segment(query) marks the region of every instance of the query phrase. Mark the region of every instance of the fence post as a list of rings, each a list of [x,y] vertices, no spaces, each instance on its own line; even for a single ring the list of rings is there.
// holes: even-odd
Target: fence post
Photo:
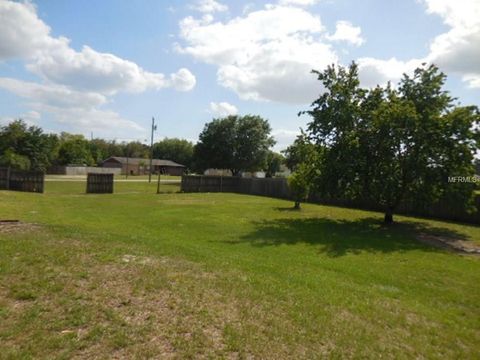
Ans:
[[[6,180],[6,190],[9,190],[10,186],[10,166],[7,167]]]

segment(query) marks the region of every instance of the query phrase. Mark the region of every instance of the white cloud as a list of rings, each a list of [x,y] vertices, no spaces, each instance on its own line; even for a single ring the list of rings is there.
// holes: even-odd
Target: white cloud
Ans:
[[[373,87],[380,85],[384,86],[389,81],[393,82],[394,84],[399,81],[404,73],[408,74],[412,74],[414,69],[419,66],[424,61],[420,59],[414,59],[407,61],[402,61],[395,58],[391,58],[387,60],[384,60],[372,58],[359,58],[357,61],[359,68],[359,76],[362,86]]]
[[[480,88],[480,75],[476,74],[471,74],[473,75],[467,75],[463,76],[463,80],[467,82],[470,88]]]
[[[178,72],[170,75],[170,82],[175,89],[179,91],[189,91],[193,89],[195,87],[196,83],[196,79],[194,75],[187,69],[185,68],[181,68]]]
[[[7,61],[13,59],[26,61],[26,69],[42,78],[42,83],[26,82],[9,78],[0,78],[0,87],[28,100],[28,104],[36,111],[48,111],[57,121],[90,127],[107,127],[116,131],[123,128],[129,131],[142,129],[133,122],[122,118],[115,112],[99,108],[108,103],[109,96],[121,92],[139,93],[150,89],[157,90],[170,87],[180,91],[189,91],[195,86],[196,78],[188,69],[183,68],[167,76],[163,74],[146,71],[132,61],[126,60],[112,54],[99,52],[86,45],[79,51],[71,48],[69,39],[62,37],[53,37],[49,26],[38,17],[36,7],[28,1],[18,2],[0,0],[0,61]]]
[[[48,85],[40,84],[31,82],[27,82],[11,78],[0,78],[0,87],[13,93],[18,96],[28,99],[37,103],[44,103],[50,105],[61,107],[71,107],[75,108],[84,107],[96,107],[104,104],[108,101],[105,96],[101,94],[90,92],[81,92],[72,90],[64,86],[52,84]]]
[[[106,94],[114,94],[119,91],[134,92],[141,92],[151,88],[157,90],[168,86],[163,74],[147,72],[134,63],[111,54],[100,53],[87,46],[83,47],[81,52],[74,51],[66,43],[52,51],[41,52],[26,68],[40,76],[46,81],[67,85],[79,90],[100,92]]]
[[[218,103],[212,102],[210,104],[210,110],[214,116],[221,117],[226,117],[230,115],[234,115],[238,114],[238,110],[237,107],[227,102],[222,102]]]
[[[22,81],[10,78],[0,78],[0,87],[9,91],[27,100],[27,104],[32,110],[23,115],[16,116],[24,118],[31,123],[40,118],[40,113],[48,113],[59,123],[67,125],[76,131],[86,132],[93,131],[103,133],[110,137],[114,134],[119,134],[127,132],[142,133],[146,130],[134,122],[123,118],[114,111],[102,109],[98,108],[107,103],[107,98],[101,94],[96,93],[75,91],[61,85],[50,84],[48,85]]]
[[[431,14],[436,14],[442,17],[446,24],[453,28],[463,27],[464,28],[470,28],[478,25],[480,21],[480,3],[476,0],[462,0],[458,1],[450,0],[422,0],[425,4],[427,8],[427,12]]]
[[[441,17],[449,30],[435,37],[431,42],[429,52],[425,57],[418,59],[412,59],[404,61],[393,58],[386,60],[367,58],[358,59],[360,78],[363,84],[370,86],[384,83],[389,80],[398,81],[403,73],[410,73],[422,63],[435,64],[448,75],[455,73],[472,88],[480,88],[480,45],[480,0],[464,0],[460,1],[446,0],[420,0],[425,4],[427,13]]]
[[[436,37],[431,44],[430,49],[430,53],[427,58],[428,61],[439,65],[442,70],[459,74],[468,83],[470,87],[480,87],[480,45],[480,1],[476,0],[465,0],[461,1],[443,0],[423,0],[427,8],[428,13],[437,15],[441,17],[446,25],[450,26],[450,30]]]
[[[124,118],[114,111],[94,108],[68,108],[49,106],[42,104],[39,108],[42,112],[51,114],[58,123],[67,125],[74,131],[85,133],[93,132],[98,136],[109,138],[126,136],[124,134],[140,137],[145,134],[145,129],[133,121]]]
[[[326,36],[328,39],[334,41],[345,41],[350,43],[356,46],[362,45],[365,41],[361,36],[361,27],[353,26],[350,22],[346,21],[336,21],[336,30],[334,34]]]
[[[55,39],[49,36],[50,27],[37,17],[36,10],[33,4],[26,2],[15,2],[2,0],[0,3],[0,60],[6,60],[16,58],[29,58],[35,55],[43,49],[49,49],[60,45],[67,40],[63,38]]]
[[[319,2],[321,0],[279,0],[279,4],[284,5],[303,6],[308,6],[313,5]]]
[[[159,89],[171,86],[185,89],[189,87],[171,81],[167,81],[164,74],[148,72],[140,67],[134,62],[120,58],[112,54],[99,52],[85,45],[80,52],[70,48],[69,40],[63,37],[55,38],[50,35],[50,27],[37,17],[36,9],[30,2],[20,3],[4,0],[0,2],[0,59],[20,58],[27,61],[27,69],[43,78],[47,82],[62,84],[79,90],[92,91],[110,95],[120,91],[131,92],[140,92],[150,89]],[[193,76],[190,72],[189,76],[191,85]],[[177,74],[173,74],[172,78],[178,78]],[[185,75],[185,69],[180,71]],[[179,78],[182,82],[185,77]]]
[[[0,119],[0,125],[6,125],[13,121],[17,119],[22,119],[28,126],[36,125],[41,117],[40,113],[36,111],[27,111],[27,112],[14,117],[10,116],[1,116]]]
[[[197,0],[195,4],[191,5],[191,8],[197,11],[205,13],[223,12],[228,10],[228,6],[225,5],[214,0]]]
[[[274,148],[275,151],[279,151],[284,150],[294,142],[294,141],[301,132],[298,130],[279,129],[272,131],[272,135],[276,141]]]
[[[180,23],[180,36],[185,41],[185,45],[177,45],[177,51],[188,54],[201,61],[218,66],[217,79],[221,85],[234,91],[243,99],[266,100],[295,103],[309,103],[319,94],[319,84],[315,76],[309,73],[313,69],[323,69],[326,65],[337,62],[337,57],[330,45],[321,41],[325,31],[320,18],[300,8],[268,5],[264,9],[252,12],[242,17],[238,17],[226,22],[213,22],[205,25],[201,20],[190,17],[184,18]]]

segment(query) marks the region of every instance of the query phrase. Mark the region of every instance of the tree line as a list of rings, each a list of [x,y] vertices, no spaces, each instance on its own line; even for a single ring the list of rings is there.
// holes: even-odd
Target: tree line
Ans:
[[[247,115],[245,116],[231,116],[220,119],[214,119],[203,128],[197,144],[179,138],[166,138],[153,144],[153,158],[170,160],[186,166],[189,172],[202,172],[208,168],[229,169],[234,176],[245,171],[265,171],[267,176],[275,176],[284,160],[282,155],[270,149],[276,143],[270,134],[271,128],[268,121],[258,116]],[[64,132],[57,134],[45,134],[40,127],[28,125],[20,118],[0,128],[0,166],[29,170],[46,171],[49,167],[58,165],[97,166],[111,156],[149,159],[151,148],[139,141],[121,142],[100,139],[88,139],[81,135]]]

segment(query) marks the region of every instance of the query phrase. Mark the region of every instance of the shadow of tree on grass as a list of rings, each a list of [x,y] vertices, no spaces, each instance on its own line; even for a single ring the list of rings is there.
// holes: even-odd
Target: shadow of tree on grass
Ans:
[[[442,228],[434,228],[418,222],[411,222],[397,223],[391,226],[383,226],[378,218],[371,217],[353,220],[342,220],[326,218],[316,218],[294,219],[288,218],[255,222],[256,229],[252,232],[235,241],[229,241],[230,244],[249,242],[253,246],[263,247],[284,245],[307,244],[317,247],[319,252],[334,257],[363,252],[382,253],[401,252],[417,250],[436,252],[440,250],[420,242],[415,238],[420,234],[440,235],[462,240],[467,240],[463,234]]]

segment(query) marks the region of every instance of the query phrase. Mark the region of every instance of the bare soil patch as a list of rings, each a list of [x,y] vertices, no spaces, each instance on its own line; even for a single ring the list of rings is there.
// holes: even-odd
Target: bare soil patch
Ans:
[[[421,233],[417,237],[418,240],[423,243],[461,253],[480,256],[480,246],[470,241],[461,240],[446,236]]]
[[[36,224],[28,223],[24,223],[18,220],[0,220],[0,234],[5,233],[3,234],[12,233],[26,232],[38,230],[40,226]]]

